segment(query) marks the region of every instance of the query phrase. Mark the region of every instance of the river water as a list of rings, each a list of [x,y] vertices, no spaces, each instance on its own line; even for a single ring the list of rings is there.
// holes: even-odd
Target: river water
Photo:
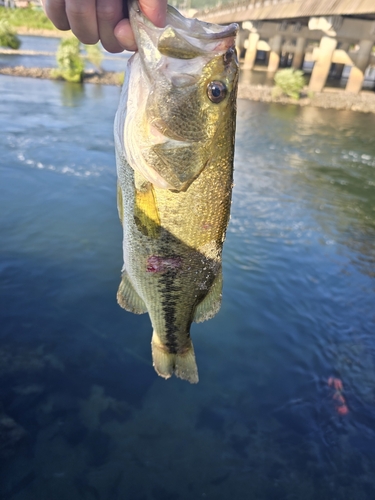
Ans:
[[[192,326],[192,334],[200,375],[198,386],[177,379],[163,380],[153,370],[150,350],[151,328],[147,315],[137,316],[123,311],[115,301],[122,263],[122,234],[116,210],[116,178],[112,127],[120,90],[116,88],[0,76],[0,337],[0,498],[7,500],[172,500],[244,498],[254,500],[369,500],[375,498],[375,164],[375,115],[239,101],[232,214],[224,250],[224,284],[222,309],[213,320]]]

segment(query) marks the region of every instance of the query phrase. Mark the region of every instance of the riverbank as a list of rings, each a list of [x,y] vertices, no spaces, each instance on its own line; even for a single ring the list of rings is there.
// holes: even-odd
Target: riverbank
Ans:
[[[346,92],[342,89],[330,88],[325,88],[324,92],[316,93],[310,97],[307,92],[298,100],[283,96],[276,97],[272,95],[272,87],[261,85],[257,85],[246,83],[239,83],[238,97],[244,99],[256,101],[281,103],[282,104],[291,104],[301,106],[310,106],[330,109],[345,110],[349,110],[367,113],[375,113],[375,92],[371,91],[363,91],[358,94],[353,94]],[[0,68],[0,74],[12,76],[28,77],[46,79],[53,79],[50,68],[29,68],[21,66],[7,67]],[[98,73],[91,71],[85,71],[83,82],[88,83],[108,85],[121,85],[123,80],[123,74],[118,72],[108,72]]]
[[[280,96],[276,97],[271,94],[274,88],[262,85],[256,85],[245,83],[239,83],[238,97],[255,101],[268,102],[274,102],[284,104],[292,104],[302,106],[310,106],[328,109],[347,110],[357,111],[367,113],[375,113],[375,92],[371,91],[362,91],[358,94],[349,93],[342,89],[326,87],[323,92],[317,92],[310,96],[307,92],[307,87],[304,91],[301,98],[297,100],[284,96]]]
[[[30,68],[22,66],[16,66],[14,67],[0,67],[0,74],[11,76],[24,77],[59,80],[61,78],[56,78],[52,76],[53,68]],[[88,83],[109,85],[115,85],[119,86],[122,85],[123,79],[123,73],[117,72],[107,72],[107,71],[100,73],[92,71],[84,71],[83,83]]]

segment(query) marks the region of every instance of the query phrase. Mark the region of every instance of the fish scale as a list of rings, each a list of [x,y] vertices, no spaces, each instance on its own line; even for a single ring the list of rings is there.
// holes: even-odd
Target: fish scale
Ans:
[[[174,374],[193,383],[198,382],[198,373],[190,331],[192,321],[200,322],[213,317],[220,308],[222,287],[222,247],[229,218],[232,191],[236,100],[238,64],[234,48],[237,26],[200,25],[198,20],[186,19],[168,5],[166,28],[156,28],[141,13],[135,1],[130,4],[130,20],[140,50],[130,60],[115,123],[115,137],[118,178],[118,207],[124,233],[123,243],[124,263],[122,277],[117,296],[119,304],[129,312],[149,314],[153,328],[152,345],[153,364],[158,374],[166,379]],[[218,98],[209,94],[213,83],[221,93]]]

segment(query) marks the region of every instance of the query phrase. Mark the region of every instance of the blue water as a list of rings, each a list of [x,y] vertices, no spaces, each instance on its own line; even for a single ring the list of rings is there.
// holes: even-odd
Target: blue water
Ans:
[[[138,316],[122,311],[115,301],[122,263],[122,236],[116,208],[116,180],[112,127],[120,90],[115,87],[71,84],[0,76],[0,398],[0,498],[6,500],[128,500],[248,499],[255,500],[372,500],[375,496],[375,269],[375,170],[374,115],[239,101],[232,214],[224,250],[224,286],[222,311],[212,320],[192,326],[192,334],[200,375],[198,386],[177,379],[163,380],[153,371],[150,351],[151,327],[147,315]],[[338,390],[328,383],[332,376],[344,386]],[[338,396],[345,398],[345,413],[341,412]]]

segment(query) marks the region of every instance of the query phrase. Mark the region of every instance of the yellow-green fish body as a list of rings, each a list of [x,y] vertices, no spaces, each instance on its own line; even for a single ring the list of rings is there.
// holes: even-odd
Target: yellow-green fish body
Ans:
[[[135,1],[130,7],[130,18],[139,49],[130,61],[115,124],[115,132],[118,180],[118,206],[124,232],[123,248],[124,254],[123,274],[118,293],[118,303],[127,310],[136,313],[148,312],[153,326],[152,349],[154,366],[159,375],[167,378],[174,374],[193,383],[199,380],[190,333],[190,323],[212,318],[220,308],[222,283],[221,259],[222,247],[229,218],[233,177],[233,165],[237,76],[238,66],[234,45],[237,25],[225,27],[184,19],[173,7],[168,7],[167,28],[155,28],[140,12]]]

